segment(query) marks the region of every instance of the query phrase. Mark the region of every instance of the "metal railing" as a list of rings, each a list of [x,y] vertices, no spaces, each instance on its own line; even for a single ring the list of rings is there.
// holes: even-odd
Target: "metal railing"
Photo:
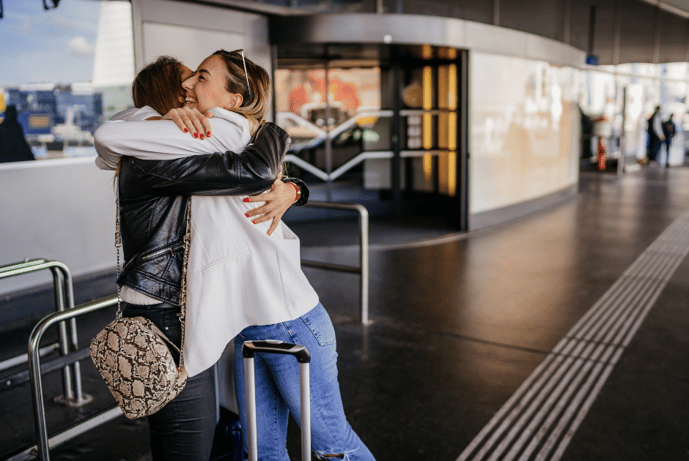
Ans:
[[[366,110],[358,113],[340,124],[329,129],[324,129],[298,115],[291,112],[277,112],[277,123],[281,126],[285,127],[290,123],[306,129],[313,133],[313,138],[300,142],[294,142],[284,160],[310,173],[324,182],[332,182],[366,160],[379,159],[393,159],[395,154],[392,150],[378,151],[362,151],[333,170],[326,167],[326,171],[299,157],[297,153],[318,147],[321,143],[330,143],[343,133],[356,127],[369,125],[371,119],[386,118],[391,118],[395,115],[393,110]],[[416,158],[430,155],[435,157],[454,151],[450,149],[410,149],[400,151],[401,158]],[[453,112],[448,109],[434,109],[430,110],[416,109],[404,109],[399,111],[400,116],[419,116],[445,114]]]
[[[74,365],[77,402],[85,399],[81,386],[79,361],[89,356],[88,347],[78,349],[76,333],[76,317],[117,305],[117,295],[86,303],[74,308],[74,301],[71,275],[67,266],[59,262],[39,259],[9,265],[0,268],[0,279],[45,269],[50,269],[53,274],[57,312],[44,317],[34,328],[29,338],[27,359],[29,363],[28,378],[31,383],[37,444],[22,451],[7,459],[7,461],[17,461],[37,456],[41,461],[50,461],[50,449],[121,415],[121,410],[115,405],[79,422],[49,438],[47,428],[43,391],[42,374],[62,368],[66,396],[75,394],[71,390],[70,365]],[[317,208],[356,211],[359,215],[360,243],[360,266],[353,266],[304,260],[300,261],[304,266],[336,271],[360,274],[360,322],[365,325],[369,323],[369,222],[367,209],[362,204],[353,204],[311,201],[306,206]],[[40,343],[46,329],[58,323],[60,339],[59,345],[40,348]],[[59,347],[63,355],[41,368],[41,357]],[[65,324],[68,320],[70,324],[70,344],[67,343],[67,332]],[[12,363],[21,363],[21,358],[14,358]]]
[[[59,261],[52,261],[44,259],[28,259],[22,262],[15,263],[0,267],[0,279],[47,270],[52,272],[56,311],[61,312],[74,307],[74,296],[72,275],[68,267]],[[72,364],[65,364],[62,370],[63,396],[58,396],[57,400],[70,406],[81,406],[91,401],[91,397],[82,393],[80,363],[77,361]],[[68,334],[66,322],[60,322],[58,333],[59,337],[58,343],[41,349],[38,353],[45,355],[59,348],[61,356],[65,356],[77,348],[77,338],[76,321],[72,318],[69,323],[70,329]],[[5,370],[25,362],[31,358],[27,354],[8,359],[0,363],[0,371]],[[24,382],[25,371],[3,378],[5,386],[0,389],[4,389]]]
[[[28,343],[29,367],[37,442],[36,446],[27,449],[9,459],[8,461],[22,460],[32,456],[37,456],[42,461],[49,461],[49,449],[73,438],[95,427],[121,415],[121,411],[117,405],[107,408],[88,418],[49,438],[47,430],[40,358],[40,342],[45,331],[56,323],[62,323],[68,320],[74,320],[78,316],[84,315],[105,308],[117,305],[117,295],[83,304],[64,311],[56,312],[45,317],[36,325],[31,334]],[[63,363],[76,363],[90,354],[88,346],[60,358]]]
[[[330,202],[309,201],[305,206],[309,207],[329,209],[349,210],[358,212],[359,216],[360,240],[360,266],[351,266],[322,262],[303,260],[301,262],[303,266],[343,272],[356,273],[360,274],[360,322],[365,325],[369,323],[369,218],[368,211],[363,205],[359,204],[338,203]]]

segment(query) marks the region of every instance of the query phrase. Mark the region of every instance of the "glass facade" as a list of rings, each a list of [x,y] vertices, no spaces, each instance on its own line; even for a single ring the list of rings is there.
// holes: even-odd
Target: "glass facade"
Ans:
[[[4,45],[0,53],[7,65],[0,68],[0,122],[8,105],[16,106],[17,118],[36,159],[88,156],[97,154],[93,145],[93,133],[104,119],[123,109],[131,106],[131,84],[133,73],[131,6],[128,2],[95,2],[83,0],[72,0],[46,12],[38,2],[14,2],[5,8],[0,40]],[[123,41],[103,28],[104,23],[130,39]],[[115,59],[114,51],[131,59]]]
[[[359,155],[368,150],[389,149],[389,136],[381,132],[381,95],[379,67],[326,68],[312,68],[307,69],[289,68],[275,70],[275,99],[277,123],[289,133],[293,140],[290,165],[291,174],[303,175],[311,173],[315,180],[327,183],[336,182],[354,182],[358,188],[363,182],[363,171],[364,159]]]
[[[685,133],[689,126],[687,99],[689,64],[681,63],[655,64],[637,63],[608,66],[581,71],[584,76],[585,85],[581,100],[581,106],[584,113],[594,119],[603,117],[610,126],[610,132],[606,137],[607,152],[616,158],[623,149],[626,156],[632,161],[646,157],[648,120],[657,105],[661,106],[661,118],[666,121],[672,113],[677,132],[670,154],[670,163],[681,164],[683,160]],[[622,126],[624,120],[624,130]]]

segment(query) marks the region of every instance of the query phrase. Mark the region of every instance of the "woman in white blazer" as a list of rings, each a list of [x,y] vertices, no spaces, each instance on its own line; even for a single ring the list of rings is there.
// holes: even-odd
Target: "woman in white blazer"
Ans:
[[[227,344],[235,337],[235,385],[246,450],[246,419],[241,344],[251,339],[277,339],[304,344],[311,351],[312,448],[318,457],[371,461],[374,457],[346,422],[337,379],[335,332],[329,317],[300,267],[299,240],[285,224],[266,221],[254,223],[247,220],[262,199],[253,197],[194,197],[192,203],[192,235],[187,278],[187,308],[184,351],[187,370],[191,377],[216,363]],[[106,123],[96,133],[99,156],[107,163],[122,155],[148,159],[163,159],[227,150],[241,153],[268,109],[270,83],[267,72],[239,53],[221,50],[205,59],[194,74],[183,82],[185,106],[166,113],[164,118],[175,121],[179,129],[168,122],[135,121]],[[300,423],[298,365],[287,357],[261,357],[256,358],[258,442],[261,459],[288,461],[285,439],[289,413]],[[135,120],[151,118],[151,108],[145,109],[129,118]],[[202,140],[189,134],[208,134],[204,123],[212,125],[212,135]],[[207,111],[213,115],[208,121],[198,115]]]
[[[273,186],[274,190],[261,196],[269,203],[257,209],[267,210],[267,215],[251,218],[258,221],[282,214],[295,199],[295,190],[291,185],[276,181],[280,165],[279,156],[288,148],[288,135],[267,124],[251,145],[239,154],[224,151],[224,146],[236,144],[236,130],[228,130],[219,117],[211,124],[217,129],[213,141],[203,142],[206,148],[223,152],[177,159],[176,164],[123,157],[113,151],[128,153],[143,143],[149,146],[155,143],[147,131],[153,128],[173,140],[182,133],[170,122],[161,123],[145,122],[145,132],[141,132],[142,123],[109,122],[96,133],[97,148],[101,154],[95,162],[103,169],[117,169],[118,228],[122,237],[123,263],[117,282],[121,290],[123,317],[142,316],[150,320],[178,347],[182,344],[181,312],[187,304],[184,298],[188,250],[184,250],[191,230],[191,221],[187,216],[192,207],[191,194],[255,194]],[[209,458],[215,432],[217,407],[213,369],[200,370],[197,361],[191,361],[196,366],[181,393],[160,410],[148,417],[153,460],[197,461]],[[173,58],[161,57],[138,73],[133,89],[133,98],[137,108],[149,104],[153,107],[127,111],[115,118],[134,120],[153,117],[160,119],[159,115],[184,104],[182,80],[194,73]],[[199,148],[200,141],[186,136],[173,144],[178,147],[186,145],[189,152]],[[202,211],[208,203],[198,196],[197,209]],[[137,141],[127,150],[120,138]],[[225,399],[225,407],[236,409],[230,400]],[[235,387],[223,386],[223,396]],[[301,182],[304,192],[303,202],[309,191]],[[225,358],[220,365],[233,362]],[[201,237],[193,243],[202,243]]]

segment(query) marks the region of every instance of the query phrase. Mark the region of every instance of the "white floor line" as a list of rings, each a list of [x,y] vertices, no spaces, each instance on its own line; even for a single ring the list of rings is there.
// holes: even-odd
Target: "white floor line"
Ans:
[[[520,461],[556,461],[560,459],[622,354],[631,341],[672,276],[689,252],[689,212],[685,212],[664,230],[661,234],[624,272],[590,309],[584,315],[527,378],[460,455],[457,461],[513,461],[517,455]]]

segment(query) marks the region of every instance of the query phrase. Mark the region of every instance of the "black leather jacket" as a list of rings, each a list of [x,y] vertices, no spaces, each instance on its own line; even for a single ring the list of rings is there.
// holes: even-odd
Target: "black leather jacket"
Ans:
[[[291,141],[286,132],[273,123],[265,123],[241,155],[230,152],[194,156],[164,161],[147,161],[126,157],[121,161],[119,179],[119,197],[120,229],[125,262],[117,282],[163,302],[179,305],[186,225],[186,214],[190,195],[252,195],[269,189],[279,174],[279,169]],[[308,190],[303,182],[290,178],[302,188],[302,196],[297,205],[303,205],[308,199]]]

